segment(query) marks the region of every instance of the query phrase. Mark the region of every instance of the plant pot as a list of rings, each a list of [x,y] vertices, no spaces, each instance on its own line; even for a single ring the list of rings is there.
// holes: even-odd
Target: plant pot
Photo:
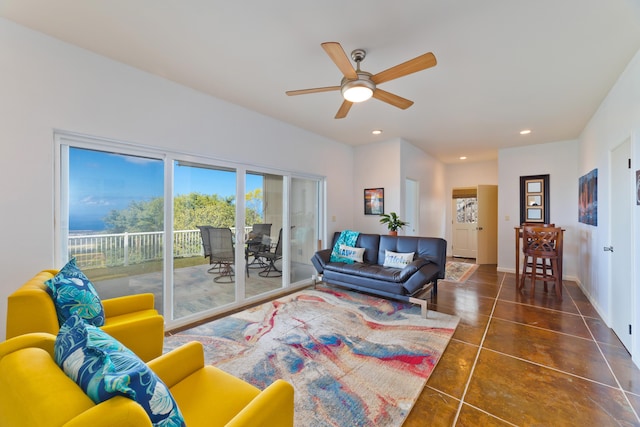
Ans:
[[[397,236],[398,234],[398,232],[396,231],[389,231],[389,235],[393,236]]]

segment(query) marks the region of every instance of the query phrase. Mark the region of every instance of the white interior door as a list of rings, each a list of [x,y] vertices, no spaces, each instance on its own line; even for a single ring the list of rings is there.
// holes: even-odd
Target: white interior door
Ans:
[[[612,151],[610,160],[611,186],[610,190],[611,198],[611,214],[611,238],[610,245],[613,251],[609,252],[611,259],[611,288],[612,296],[611,300],[612,328],[618,336],[626,348],[631,352],[631,328],[633,316],[631,277],[632,259],[631,261],[632,237],[629,232],[631,225],[632,203],[634,191],[632,186],[633,176],[629,163],[630,155],[630,140],[628,139]]]
[[[419,209],[418,211],[419,201],[418,182],[411,179],[405,179],[405,211],[406,221],[410,224],[404,228],[405,235],[410,236],[417,236],[419,233]]]
[[[469,198],[454,198],[452,204],[452,211],[453,215],[452,226],[452,254],[454,257],[477,258],[477,215],[478,205],[476,196]]]

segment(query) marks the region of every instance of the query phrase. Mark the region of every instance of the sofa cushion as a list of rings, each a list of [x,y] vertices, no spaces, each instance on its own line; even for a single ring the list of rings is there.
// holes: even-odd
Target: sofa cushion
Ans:
[[[73,315],[62,325],[55,342],[55,360],[68,376],[80,386],[93,402],[97,404],[118,395],[132,399],[141,405],[147,413],[154,426],[184,426],[184,420],[180,411],[168,388],[143,361],[118,341],[100,329],[83,321],[78,315]]]
[[[391,267],[386,267],[376,264],[358,263],[354,264],[334,263],[325,264],[325,270],[329,272],[334,272],[356,276],[360,276],[364,278],[374,279],[383,282],[401,283],[406,281],[415,273],[426,265],[431,262],[422,258],[417,258],[404,268],[400,269]]]
[[[105,321],[105,316],[103,307],[100,298],[91,282],[83,272],[77,267],[75,258],[73,258],[52,278],[46,281],[47,291],[52,298],[55,306],[58,319],[60,325],[64,324],[71,315],[76,314],[91,324],[97,326],[103,326]]]
[[[403,253],[399,253],[387,250],[385,252],[385,257],[383,265],[385,267],[403,268],[410,264],[413,260],[415,252]]]

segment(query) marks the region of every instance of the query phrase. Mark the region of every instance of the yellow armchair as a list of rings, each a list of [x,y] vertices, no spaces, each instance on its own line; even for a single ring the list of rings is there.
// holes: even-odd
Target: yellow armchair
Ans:
[[[148,366],[156,373],[169,388],[184,417],[187,427],[210,426],[238,427],[242,426],[263,427],[278,427],[293,426],[294,410],[294,391],[292,386],[284,380],[276,380],[263,391],[244,381],[213,366],[205,364],[202,343],[193,341],[149,362]]]
[[[92,402],[75,382],[66,376],[53,359],[55,336],[45,333],[34,333],[19,336],[0,343],[0,427],[22,425],[33,427],[50,426],[77,427],[83,426],[102,427],[110,426],[127,427],[132,426],[140,427],[151,426],[151,422],[142,407],[130,399],[118,396],[96,405]],[[278,380],[262,391],[231,375],[211,366],[205,366],[202,345],[193,341],[150,362],[147,364],[169,387],[189,427],[210,426],[250,426],[254,427],[267,426],[277,427],[293,426],[293,386],[282,380]]]
[[[103,307],[105,312],[105,324],[102,329],[130,349],[146,362],[162,354],[164,335],[164,320],[154,307],[154,294],[147,293],[102,300]],[[58,270],[45,270],[36,275],[8,297],[8,301],[6,325],[6,339],[29,333],[36,332],[44,332],[57,335],[60,327],[53,302],[46,290],[45,281],[57,275]]]

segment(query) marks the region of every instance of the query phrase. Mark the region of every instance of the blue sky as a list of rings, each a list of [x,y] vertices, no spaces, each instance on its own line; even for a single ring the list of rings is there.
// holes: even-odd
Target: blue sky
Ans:
[[[101,220],[112,209],[125,209],[133,200],[146,201],[163,195],[164,175],[164,166],[162,160],[143,158],[75,148],[69,148],[69,212],[70,220],[69,229],[74,230],[102,230],[104,226]],[[178,166],[175,170],[174,194],[187,194],[191,192],[198,192],[204,194],[217,194],[223,197],[234,195],[236,173],[226,171],[184,166]],[[255,175],[247,175],[247,191],[262,187],[262,177]]]

